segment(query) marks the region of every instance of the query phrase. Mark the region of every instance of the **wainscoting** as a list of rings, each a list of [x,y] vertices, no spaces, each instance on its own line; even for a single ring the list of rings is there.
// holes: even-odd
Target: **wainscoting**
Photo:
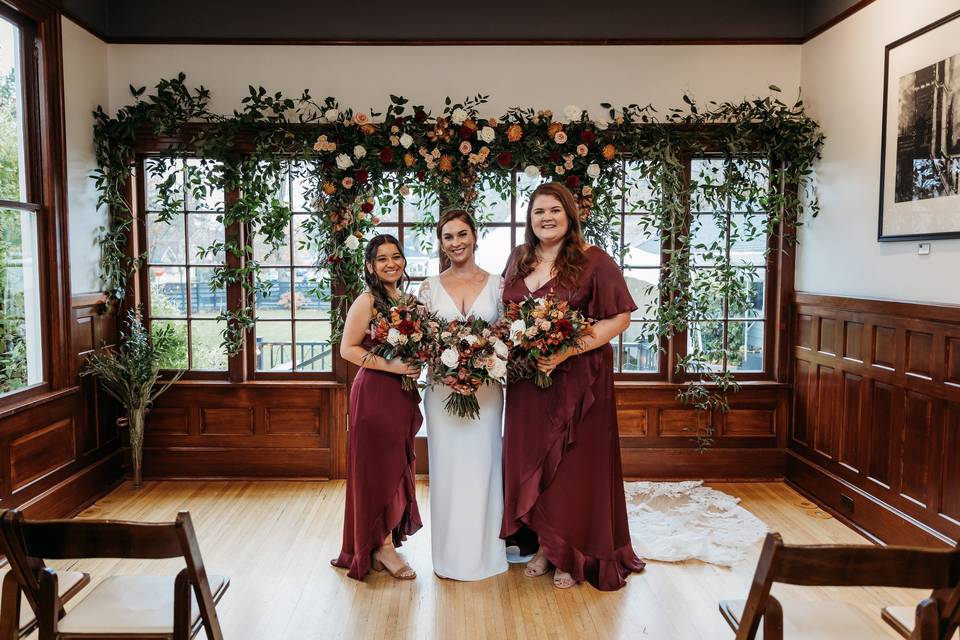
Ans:
[[[787,479],[873,538],[891,543],[953,543],[960,538],[960,307],[954,307],[796,294],[794,312],[793,416],[787,461]]]
[[[32,517],[55,517],[72,515],[116,486],[122,476],[122,459],[119,436],[116,425],[117,406],[109,397],[99,391],[91,378],[77,378],[84,359],[96,346],[112,343],[116,335],[116,316],[103,302],[102,295],[75,296],[72,301],[72,323],[70,340],[73,355],[69,375],[75,386],[42,394],[31,400],[0,413],[0,507],[22,507]]]

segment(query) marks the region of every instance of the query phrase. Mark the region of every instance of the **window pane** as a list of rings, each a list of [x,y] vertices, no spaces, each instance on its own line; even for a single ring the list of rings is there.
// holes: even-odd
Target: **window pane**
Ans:
[[[191,368],[195,370],[225,370],[227,366],[227,357],[221,345],[222,341],[222,332],[225,327],[225,323],[211,320],[197,320],[191,322]]]
[[[403,251],[407,261],[407,274],[412,277],[422,277],[439,274],[439,258],[435,246],[435,237],[431,235],[420,235],[411,228],[404,228]]]
[[[521,225],[517,227],[516,226],[514,244],[515,247],[525,243],[525,233],[526,229],[525,225]]]
[[[660,267],[660,235],[655,222],[650,217],[639,215],[628,215],[624,217],[625,232],[623,238],[625,248],[624,261],[624,266],[653,267]]]
[[[511,251],[511,229],[507,227],[488,227],[486,233],[478,242],[479,247],[475,255],[477,264],[488,272],[499,276],[505,267]]]
[[[300,212],[307,211],[313,211],[312,201],[310,197],[311,181],[305,173],[305,166],[301,163],[295,163],[291,170],[292,193],[291,210]]]
[[[758,268],[754,273],[746,269],[740,269],[738,273],[737,285],[731,292],[729,303],[729,318],[764,318],[766,271]]]
[[[547,181],[539,176],[530,179],[524,172],[517,173],[516,216],[516,221],[525,223],[529,199],[529,196],[537,186]]]
[[[289,224],[288,229],[283,235],[281,244],[275,248],[266,241],[264,236],[258,233],[255,237],[254,242],[254,258],[264,266],[273,266],[278,265],[289,266],[291,258],[290,251]]]
[[[405,222],[416,222],[422,220],[426,214],[431,213],[434,219],[439,217],[438,207],[435,205],[431,206],[425,203],[422,204],[419,199],[414,193],[403,199],[404,215]]]
[[[296,326],[297,345],[296,371],[332,371],[332,345],[330,340],[331,328],[330,322],[303,322],[297,321]]]
[[[293,215],[294,233],[294,260],[296,265],[312,266],[317,263],[318,257],[317,246],[310,233],[308,233],[310,216],[306,215]]]
[[[710,268],[695,269],[692,278],[690,294],[692,299],[691,317],[698,319],[722,319],[724,314],[724,306],[725,298],[723,290],[723,282],[719,270]]]
[[[640,162],[626,162],[626,168],[625,185],[626,189],[624,207],[624,211],[628,213],[650,210],[646,203],[653,197],[649,180],[641,176]]]
[[[36,213],[14,210],[0,210],[0,394],[5,394],[43,381],[43,363],[39,285],[39,263]]]
[[[185,264],[186,259],[185,254],[184,214],[175,214],[168,223],[161,221],[158,214],[147,214],[148,259],[151,264]]]
[[[148,159],[144,163],[146,186],[146,208],[150,211],[159,211],[164,209],[161,200],[161,193],[165,193],[176,196],[176,202],[170,202],[174,209],[183,211],[183,181],[182,162],[178,160],[170,160]]]
[[[730,254],[731,264],[765,265],[766,261],[765,253],[767,248],[766,221],[766,215],[750,215],[736,214],[730,216],[731,226],[731,236],[732,240]]]
[[[211,160],[189,159],[186,162],[186,174],[188,188],[185,193],[186,209],[190,211],[224,211],[223,189],[214,185],[222,183],[222,165]]]
[[[632,322],[622,336],[623,355],[622,372],[658,372],[659,362],[658,343],[652,334],[653,328],[652,323],[640,322]]]
[[[726,262],[727,217],[710,214],[700,214],[692,217],[691,224],[691,257],[694,265],[720,265]]]
[[[495,189],[489,187],[481,193],[483,200],[482,209],[478,213],[489,222],[509,222],[511,218],[511,199],[509,195],[505,196],[500,195]]]
[[[388,205],[379,200],[375,202],[374,209],[374,214],[384,223],[396,223],[399,219],[399,208],[396,200],[393,201]]]
[[[688,354],[697,358],[697,362],[689,369],[690,374],[699,371],[721,371],[723,366],[723,321],[713,321],[711,322],[699,322],[690,324],[688,330]]]
[[[724,161],[717,159],[694,158],[691,162],[691,181],[693,189],[691,195],[691,211],[700,212],[725,211],[729,206],[725,199],[718,198],[717,186],[723,184],[724,174]]]
[[[638,308],[632,314],[632,319],[652,319],[656,317],[658,303],[659,269],[646,268],[642,269],[626,268],[623,273],[631,295]]]
[[[226,310],[226,291],[222,288],[215,291],[211,288],[211,281],[214,275],[214,268],[190,268],[190,293],[191,315],[195,317],[215,317]]]
[[[171,333],[170,349],[164,354],[160,361],[160,368],[165,369],[185,369],[189,367],[188,357],[187,320],[152,320],[151,325],[151,334],[156,335],[158,331],[168,328]]]
[[[209,248],[214,242],[224,242],[224,230],[223,223],[217,220],[218,216],[214,214],[205,214],[189,213],[187,217],[188,231],[190,246],[188,258],[190,264],[223,264],[225,252],[221,251],[201,257],[200,251]]]
[[[330,296],[330,277],[325,271],[318,271],[312,268],[308,269],[299,268],[294,271],[296,319],[305,320],[311,319],[324,320],[329,319],[330,302],[321,296]]]
[[[187,317],[187,307],[186,272],[184,267],[169,267],[157,266],[149,268],[150,296],[150,305],[149,314],[151,318],[158,317]]]
[[[764,321],[730,321],[728,325],[729,359],[729,369],[736,371],[763,371]]]
[[[26,190],[26,173],[24,150],[24,131],[23,126],[21,41],[18,27],[4,19],[0,19],[0,88],[0,199],[23,202],[28,201]]]
[[[290,322],[279,322],[257,321],[255,328],[256,334],[255,338],[256,346],[256,370],[261,371],[285,371],[289,372],[292,368],[293,351],[292,346],[292,326]]]
[[[291,292],[291,269],[263,268],[260,274],[261,286],[256,298],[256,315],[257,319],[291,318],[293,302]]]

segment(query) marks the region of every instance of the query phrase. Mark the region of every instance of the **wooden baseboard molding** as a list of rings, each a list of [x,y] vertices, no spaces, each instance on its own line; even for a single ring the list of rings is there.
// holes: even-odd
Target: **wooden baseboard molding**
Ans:
[[[712,448],[702,453],[686,448],[621,448],[624,478],[639,480],[688,480],[693,479],[709,481],[781,481],[785,478],[784,451],[779,449],[743,448]]]
[[[271,479],[330,479],[331,450],[327,448],[251,448],[185,447],[181,448],[145,448],[143,455],[143,474],[145,479],[186,479],[250,478]]]
[[[788,484],[805,494],[830,513],[861,534],[878,543],[885,544],[920,546],[953,546],[957,543],[944,533],[933,529],[891,506],[816,464],[788,450],[786,461],[786,477]]]
[[[115,450],[103,458],[68,477],[54,486],[19,506],[28,518],[43,519],[71,517],[110,492],[123,481],[122,451]]]

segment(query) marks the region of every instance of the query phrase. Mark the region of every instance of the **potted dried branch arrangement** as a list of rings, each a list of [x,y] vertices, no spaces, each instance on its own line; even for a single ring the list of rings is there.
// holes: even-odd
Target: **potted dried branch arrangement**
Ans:
[[[88,360],[82,375],[96,375],[102,388],[117,400],[125,408],[126,416],[118,419],[118,425],[128,427],[134,487],[139,488],[142,483],[142,460],[145,416],[154,400],[165,391],[184,373],[178,370],[168,381],[158,383],[162,364],[168,351],[174,346],[176,339],[172,327],[160,327],[151,335],[142,324],[138,309],[131,309],[126,318],[127,331],[121,331],[119,348],[109,347],[98,349]]]

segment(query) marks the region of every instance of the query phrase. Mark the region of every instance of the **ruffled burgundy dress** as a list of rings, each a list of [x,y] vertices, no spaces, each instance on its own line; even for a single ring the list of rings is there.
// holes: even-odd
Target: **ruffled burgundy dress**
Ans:
[[[354,380],[350,393],[347,486],[342,549],[339,557],[331,562],[334,566],[348,569],[348,577],[362,580],[371,568],[372,554],[391,533],[395,546],[420,529],[422,524],[416,499],[414,438],[422,423],[418,392],[402,390],[400,376],[383,371],[361,368]],[[369,350],[373,345],[367,336],[362,344]]]
[[[579,581],[585,581],[601,590],[610,591],[622,588],[629,573],[642,571],[645,566],[632,549],[625,503],[613,380],[613,350],[610,344],[568,359],[552,372],[552,386],[543,391],[530,380],[509,381],[506,392],[504,450],[505,504],[501,537],[530,554],[539,546],[552,564]],[[537,291],[529,292],[522,278],[511,282],[512,256],[503,295],[504,303],[517,302],[530,295],[542,296],[551,291],[585,315],[598,321],[636,308],[621,272],[612,258],[596,246],[587,249],[589,261],[572,291],[551,280]]]

